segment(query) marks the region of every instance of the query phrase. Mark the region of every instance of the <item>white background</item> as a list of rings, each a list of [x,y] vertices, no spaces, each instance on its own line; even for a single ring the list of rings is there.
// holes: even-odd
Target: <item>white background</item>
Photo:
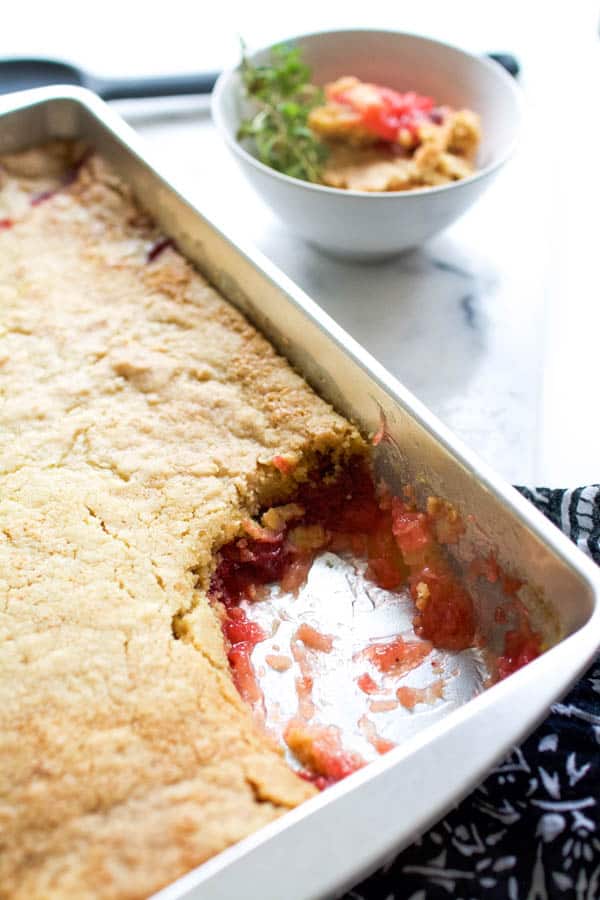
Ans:
[[[292,238],[252,194],[212,130],[205,100],[117,103],[117,107],[149,140],[152,153],[201,205],[226,226],[259,245],[493,465],[513,481],[564,486],[600,480],[600,430],[597,393],[600,347],[598,203],[600,199],[600,48],[597,4],[583,0],[560,2],[433,0],[427,3],[281,2],[116,2],[3,3],[0,56],[41,55],[67,58],[104,75],[156,74],[218,68],[236,61],[239,34],[253,47],[305,31],[348,26],[387,27],[426,33],[476,51],[508,50],[520,57],[528,120],[517,157],[474,209],[429,248],[377,268],[350,266],[325,260]],[[470,269],[470,285],[431,269],[430,255]],[[467,328],[460,305],[466,292],[474,295],[475,327]]]

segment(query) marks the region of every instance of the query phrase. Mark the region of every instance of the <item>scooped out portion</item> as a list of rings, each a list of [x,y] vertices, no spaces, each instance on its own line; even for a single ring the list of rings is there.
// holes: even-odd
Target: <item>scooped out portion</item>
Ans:
[[[332,187],[362,191],[396,191],[438,186],[468,177],[475,171],[476,154],[481,138],[480,117],[470,109],[455,110],[448,106],[438,106],[433,99],[411,91],[402,93],[387,87],[363,82],[353,76],[345,76],[325,86],[326,103],[313,109],[307,121],[313,132],[328,145],[329,152],[321,174],[322,183]]]

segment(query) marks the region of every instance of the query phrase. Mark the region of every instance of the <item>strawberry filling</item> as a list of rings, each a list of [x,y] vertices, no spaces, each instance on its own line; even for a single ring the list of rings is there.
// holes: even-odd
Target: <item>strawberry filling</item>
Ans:
[[[433,121],[434,101],[429,97],[423,96],[412,91],[401,93],[390,88],[374,84],[363,84],[358,91],[355,86],[348,89],[336,90],[334,84],[328,88],[328,99],[351,108],[360,118],[362,125],[369,131],[384,141],[391,142],[397,141],[400,132],[407,131],[417,138],[419,124],[428,118]]]
[[[434,647],[457,652],[474,645],[476,626],[472,597],[456,576],[441,543],[455,543],[463,528],[453,508],[439,501],[429,503],[427,513],[416,510],[408,493],[404,500],[376,490],[367,463],[353,459],[336,480],[322,470],[301,485],[284,506],[270,508],[262,517],[262,523],[246,521],[243,535],[220,548],[208,596],[224,606],[223,628],[235,684],[245,700],[254,705],[263,699],[250,662],[253,648],[266,637],[258,625],[248,620],[239,603],[259,600],[261,587],[278,582],[285,591],[296,592],[305,581],[316,554],[321,551],[348,552],[367,560],[366,578],[388,591],[408,585],[416,610],[414,625],[419,640],[408,641],[400,637],[371,645],[360,652],[382,673],[400,677],[420,665]],[[324,786],[356,769],[358,761],[341,750],[337,733],[319,725],[318,740],[311,750],[311,735],[318,735],[306,724],[313,714],[312,679],[305,648],[329,653],[333,639],[306,625],[300,625],[291,644],[291,653],[301,672],[295,683],[300,707],[291,748],[303,746],[298,760],[313,772],[315,783]],[[539,639],[522,628],[517,632],[507,632],[505,651],[498,664],[499,677],[504,677],[539,654]],[[367,672],[357,679],[358,688],[368,695],[379,689]],[[410,709],[415,703],[430,700],[408,691],[397,698]],[[489,578],[503,577],[487,560],[476,574]]]
[[[420,637],[430,641],[438,648],[456,652],[472,646],[475,638],[475,619],[472,599],[467,591],[442,564],[436,567],[428,565],[410,575],[411,593],[419,611],[414,620],[415,630]]]
[[[280,455],[276,455],[272,460],[273,464],[281,473],[285,475],[290,474],[293,470],[295,466],[293,462]]]
[[[393,640],[370,645],[363,653],[379,671],[385,674],[403,675],[420,665],[432,650],[432,645],[425,641],[405,641],[401,636]]]
[[[169,247],[173,247],[173,241],[169,238],[165,237],[158,240],[153,244],[152,244],[147,253],[146,260],[147,263],[151,263],[161,255],[161,253]]]
[[[369,674],[365,672],[357,678],[357,682],[358,686],[363,693],[368,694],[372,694],[377,693],[379,689],[376,683],[373,679]]]
[[[251,661],[251,654],[256,644],[265,639],[265,634],[257,624],[248,620],[243,610],[239,608],[229,608],[223,624],[223,631],[229,647],[228,658],[234,682],[241,696],[251,705],[258,703],[262,698],[262,693],[258,684]]]
[[[505,635],[504,654],[498,658],[497,664],[499,678],[502,679],[516,671],[539,656],[541,651],[541,640],[539,635],[535,634],[528,629],[508,630]]]
[[[287,744],[301,762],[309,771],[302,774],[322,789],[346,777],[364,766],[364,760],[359,754],[343,749],[339,729],[334,726],[310,725],[300,720],[293,720],[288,723],[284,733],[284,738]]]
[[[260,538],[243,537],[224,545],[219,552],[219,563],[211,581],[210,592],[211,597],[222,601],[227,608],[237,606],[243,599],[250,600],[255,598],[257,587],[272,583],[280,582],[293,561],[293,554],[285,545],[285,530],[269,541]]]

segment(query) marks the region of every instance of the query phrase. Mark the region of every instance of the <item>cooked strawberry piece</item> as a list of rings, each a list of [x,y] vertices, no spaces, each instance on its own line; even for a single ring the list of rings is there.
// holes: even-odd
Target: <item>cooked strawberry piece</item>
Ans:
[[[373,436],[372,441],[372,445],[376,447],[384,440],[386,435],[385,426],[385,419],[382,418],[380,425],[377,431]]]
[[[300,625],[295,634],[295,638],[302,641],[306,647],[323,652],[329,653],[333,646],[333,636],[322,633],[308,624],[304,623]]]
[[[367,539],[368,564],[366,575],[379,586],[385,589],[392,589],[397,587],[405,581],[408,572],[397,544],[392,533],[392,520],[390,515],[383,515],[380,521],[379,526]]]
[[[398,140],[400,130],[406,130],[416,134],[418,125],[433,108],[434,104],[431,98],[419,95],[412,91],[401,93],[390,88],[374,84],[359,82],[348,87],[345,86],[346,78],[328,87],[328,98],[333,101],[350,107],[360,116],[360,120],[367,129],[385,141],[393,142]],[[341,90],[336,90],[336,84],[340,84]]]
[[[11,228],[14,224],[14,222],[11,218],[5,217],[7,218],[0,218],[0,230],[3,230]]]
[[[510,597],[514,597],[523,585],[521,580],[510,575],[501,567],[493,553],[486,558],[477,558],[471,561],[469,568],[469,573],[472,578],[482,577],[491,583],[500,582],[504,594]]]
[[[473,577],[481,577],[491,583],[496,583],[499,579],[501,574],[501,570],[497,560],[491,552],[487,558],[477,558],[472,561],[469,566],[469,574]]]
[[[320,791],[321,791],[334,784],[336,782],[332,779],[306,770],[300,770],[297,774],[304,780],[312,784]]]
[[[295,687],[298,700],[298,715],[301,721],[307,721],[311,719],[314,714],[315,710],[312,694],[314,681],[313,676],[312,666],[305,647],[302,642],[297,640],[295,635],[291,641],[290,646],[293,658],[300,668],[300,676],[296,677],[295,682]]]
[[[314,554],[306,552],[287,562],[285,570],[280,580],[280,585],[282,590],[296,595],[300,588],[305,583],[314,559]]]
[[[391,590],[398,587],[403,582],[403,574],[393,562],[385,558],[370,559],[366,573],[367,577],[380,587],[387,590]]]
[[[248,620],[244,611],[236,607],[227,609],[227,615],[223,623],[223,632],[229,644],[228,659],[230,664],[235,685],[243,698],[250,704],[254,704],[261,700],[262,693],[255,676],[251,661],[251,655],[255,645],[265,639],[266,635],[258,624]]]
[[[377,693],[379,689],[377,684],[369,674],[365,672],[357,678],[357,683],[360,690],[367,694],[372,694]]]
[[[511,597],[515,596],[523,585],[522,581],[503,572],[501,573],[501,582],[503,593],[507,596]]]
[[[396,695],[401,705],[408,709],[413,709],[418,703],[433,704],[437,700],[443,698],[443,691],[444,683],[440,678],[427,687],[421,688],[402,686],[397,689]]]
[[[412,575],[410,580],[411,593],[419,611],[414,621],[416,631],[422,637],[429,640],[438,648],[453,651],[459,651],[472,646],[475,634],[475,619],[472,599],[466,590],[458,582],[450,571],[437,571],[426,565],[422,570]]]
[[[426,549],[432,542],[432,535],[427,514],[411,510],[400,498],[392,498],[392,529],[397,545],[403,553],[414,553]]]
[[[287,656],[283,654],[266,654],[265,659],[266,663],[276,672],[284,672],[291,668],[292,664],[292,660]]]
[[[298,758],[300,762],[313,772],[334,782],[346,777],[364,766],[366,762],[359,754],[346,750],[342,747],[339,729],[335,726],[309,725],[298,719],[289,721],[284,732],[285,741]]]
[[[418,701],[418,696],[415,689],[407,686],[401,686],[396,690],[396,695],[401,705],[407,709],[413,709],[416,705]]]
[[[265,634],[258,624],[248,620],[243,610],[237,608],[233,608],[228,611],[228,616],[224,623],[223,628],[224,634],[232,645],[243,643],[253,646],[261,641],[265,639]]]
[[[378,732],[373,722],[369,719],[367,715],[363,715],[358,721],[358,725],[363,735],[366,739],[374,748],[379,755],[384,754],[395,748],[396,744],[382,737]]]
[[[371,700],[369,703],[369,710],[374,713],[388,712],[396,709],[398,705],[398,701],[393,699],[382,700]]]
[[[401,636],[390,641],[373,643],[363,651],[365,656],[383,673],[399,676],[404,674],[419,666],[432,650],[432,644],[426,641],[405,641]]]
[[[519,630],[506,631],[504,645],[504,653],[498,660],[498,675],[501,680],[516,671],[539,656],[541,652],[541,638],[527,627],[523,627]]]
[[[232,647],[228,653],[228,659],[232,672],[234,682],[240,694],[245,701],[252,705],[260,701],[262,697],[262,692],[257,682],[250,658],[250,654],[254,645],[252,644],[240,643]]]
[[[295,467],[295,463],[291,461],[280,455],[276,455],[272,460],[274,467],[278,469],[282,474],[286,475],[292,472]]]

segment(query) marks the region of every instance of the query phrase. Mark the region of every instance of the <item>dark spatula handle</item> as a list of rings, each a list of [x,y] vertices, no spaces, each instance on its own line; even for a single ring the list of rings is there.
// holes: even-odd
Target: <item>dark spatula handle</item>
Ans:
[[[149,98],[196,94],[210,94],[219,73],[215,72],[206,72],[202,73],[167,76],[116,79],[91,77],[88,86],[106,100],[138,98]]]
[[[206,72],[201,73],[166,76],[116,79],[112,78],[88,77],[88,86],[106,100],[138,98],[148,98],[198,94],[209,94],[212,90],[219,74],[218,72]],[[488,56],[504,67],[515,78],[519,72],[519,64],[515,57],[506,53],[489,53]]]
[[[520,65],[515,56],[509,53],[489,53],[485,54],[504,68],[509,74],[515,78],[520,74]]]

